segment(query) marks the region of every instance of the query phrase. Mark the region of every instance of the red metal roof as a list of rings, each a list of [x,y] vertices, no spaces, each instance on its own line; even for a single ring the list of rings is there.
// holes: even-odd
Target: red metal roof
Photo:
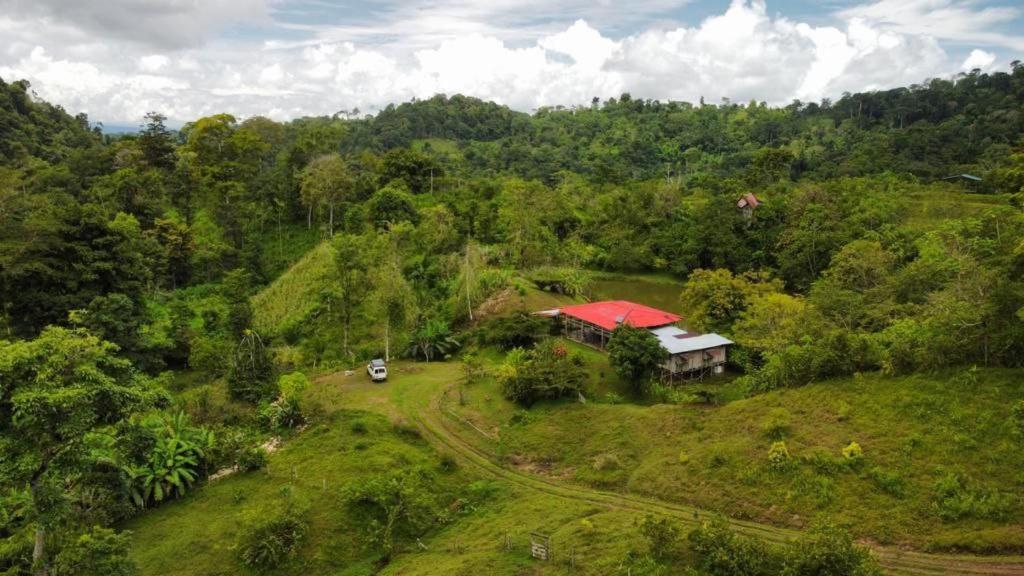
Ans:
[[[648,328],[672,324],[680,320],[680,316],[671,313],[628,301],[602,301],[570,306],[561,308],[561,313],[596,325],[611,331],[621,322],[640,328]]]

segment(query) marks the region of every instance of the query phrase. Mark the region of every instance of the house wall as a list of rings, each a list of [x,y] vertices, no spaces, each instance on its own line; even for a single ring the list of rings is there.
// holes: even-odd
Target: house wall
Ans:
[[[676,373],[700,369],[704,366],[703,354],[707,353],[713,357],[708,362],[713,365],[722,364],[726,362],[726,346],[720,346],[713,348],[683,353],[672,355],[669,360],[662,366],[670,371]]]

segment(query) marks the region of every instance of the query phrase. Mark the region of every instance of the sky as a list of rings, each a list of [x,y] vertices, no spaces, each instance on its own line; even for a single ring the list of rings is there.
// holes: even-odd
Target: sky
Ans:
[[[716,102],[757,100],[776,105],[840,97],[842,93],[891,88],[971,70],[1007,70],[1011,61],[1024,60],[1024,3],[1019,0],[733,0],[366,0],[103,0],[0,0],[0,79],[28,79],[39,97],[106,124],[137,125],[148,110],[165,113],[172,125],[222,111],[243,118],[261,114],[277,120],[341,113],[370,114],[389,104],[459,92],[529,112],[541,106],[584,105],[628,92],[635,98]]]

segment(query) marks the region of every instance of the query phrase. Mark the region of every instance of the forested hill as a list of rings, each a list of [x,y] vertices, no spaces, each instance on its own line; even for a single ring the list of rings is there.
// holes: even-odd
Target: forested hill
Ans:
[[[82,114],[72,117],[61,108],[34,98],[29,91],[29,84],[24,81],[16,81],[8,84],[0,77],[0,156],[0,165],[25,162],[26,157],[31,156],[50,162],[66,159],[73,150],[91,147],[99,142],[99,130],[90,130],[86,115]]]
[[[437,138],[459,141],[467,163],[474,168],[513,172],[524,177],[553,181],[560,170],[589,174],[605,182],[660,177],[667,173],[713,173],[718,176],[737,174],[757,158],[759,148],[781,148],[792,154],[792,176],[820,179],[885,171],[910,172],[930,179],[963,172],[983,173],[992,169],[1019,140],[1024,126],[1024,67],[1016,63],[1011,72],[964,74],[954,80],[935,79],[919,85],[884,91],[848,94],[834,102],[800,103],[777,109],[758,102],[708,105],[635,99],[629,95],[588,106],[543,108],[530,116],[464,96],[434,98],[389,107],[375,117],[355,123],[345,140],[346,147],[380,149],[407,146],[415,140]]]
[[[160,113],[149,114],[139,135],[102,136],[82,114],[74,116],[33,96],[27,81],[0,82],[0,188],[0,288],[4,326],[11,335],[32,335],[50,324],[76,323],[95,328],[127,350],[156,344],[128,343],[128,333],[150,321],[151,294],[222,280],[230,270],[246,272],[244,293],[268,282],[312,245],[313,238],[439,217],[453,232],[443,251],[470,238],[492,247],[495,260],[510,269],[562,264],[614,270],[664,271],[684,277],[698,268],[776,271],[791,289],[806,291],[838,248],[882,222],[858,202],[883,189],[898,197],[928,192],[913,187],[959,173],[980,175],[982,184],[962,184],[975,192],[1017,194],[1024,183],[1024,154],[1018,152],[1024,130],[1024,66],[1015,63],[1010,72],[972,73],[895,90],[847,95],[836,101],[773,107],[758,103],[664,103],[623,96],[577,108],[544,108],[530,115],[465,96],[439,97],[389,107],[375,116],[359,118],[356,112],[280,123],[258,116],[241,121],[225,113],[193,120],[176,133],[167,129]],[[806,218],[791,191],[804,183],[820,183],[823,198],[808,202],[832,207],[812,228],[820,231],[809,257],[789,238]],[[732,207],[741,192],[777,197],[761,210],[755,226],[741,220]],[[406,269],[436,296],[445,269],[426,256]],[[849,183],[840,179],[882,174],[883,181]],[[283,234],[308,227],[303,242],[291,242]]]

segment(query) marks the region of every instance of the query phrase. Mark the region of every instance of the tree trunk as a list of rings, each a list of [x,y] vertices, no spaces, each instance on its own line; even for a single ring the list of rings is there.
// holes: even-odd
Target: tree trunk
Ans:
[[[312,205],[310,205],[307,212],[307,229],[311,229],[311,223]]]
[[[347,357],[349,354],[349,347],[348,343],[349,329],[349,320],[346,315],[343,325],[343,349]]]
[[[334,203],[332,202],[329,207],[329,237],[333,237],[334,210]]]
[[[36,528],[34,538],[34,544],[32,558],[32,572],[34,576],[48,576],[48,569],[45,552],[46,528],[41,522]],[[40,509],[38,501],[39,496],[39,483],[45,467],[35,474],[35,476],[30,484],[30,492],[32,499],[37,511]]]
[[[389,340],[390,323],[390,319],[386,319],[385,326],[385,361],[388,362],[390,361],[389,346],[390,341]]]
[[[471,298],[471,283],[472,279],[470,271],[470,260],[469,256],[470,246],[468,243],[466,249],[466,259],[465,263],[466,271],[466,291],[468,314],[469,319],[472,323],[474,319]]]
[[[49,574],[45,556],[45,544],[46,532],[44,527],[40,526],[35,531],[33,554],[33,576],[47,576]]]

